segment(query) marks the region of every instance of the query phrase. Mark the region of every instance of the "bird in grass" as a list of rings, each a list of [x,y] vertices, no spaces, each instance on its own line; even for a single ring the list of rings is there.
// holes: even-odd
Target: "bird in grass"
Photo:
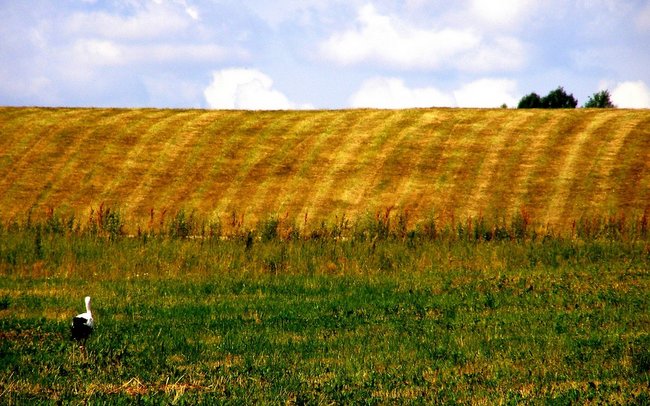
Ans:
[[[91,300],[90,296],[86,296],[85,299],[86,312],[79,314],[72,319],[71,328],[71,335],[74,340],[81,342],[82,347],[84,345],[86,340],[92,332],[94,327],[94,323],[91,311],[90,304]]]

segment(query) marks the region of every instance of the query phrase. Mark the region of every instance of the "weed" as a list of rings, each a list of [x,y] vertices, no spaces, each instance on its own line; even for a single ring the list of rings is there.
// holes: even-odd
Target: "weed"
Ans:
[[[9,296],[7,295],[3,295],[0,299],[0,310],[6,310],[10,307],[11,303],[11,300]]]
[[[196,234],[196,220],[193,212],[187,215],[184,209],[181,209],[173,216],[169,224],[168,235],[173,238],[179,238],[184,239]]]
[[[258,227],[262,241],[271,241],[277,239],[279,235],[280,220],[276,216],[269,218],[261,223]]]
[[[650,335],[645,334],[635,340],[631,350],[632,364],[636,372],[640,374],[650,374]]]

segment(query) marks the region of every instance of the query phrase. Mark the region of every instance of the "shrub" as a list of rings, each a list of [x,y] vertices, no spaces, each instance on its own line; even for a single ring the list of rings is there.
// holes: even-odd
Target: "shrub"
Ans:
[[[540,96],[534,92],[522,97],[518,105],[519,110],[520,109],[531,108],[541,108],[542,106],[542,101]]]
[[[610,94],[608,90],[604,90],[599,92],[598,92],[589,97],[588,101],[584,105],[585,108],[615,108],[616,106],[612,103]]]
[[[542,104],[542,108],[574,108],[577,106],[578,102],[573,96],[572,94],[567,94],[565,90],[561,86],[556,89],[552,91],[546,96],[541,100]]]
[[[518,108],[522,109],[525,108],[570,108],[575,108],[579,102],[574,98],[572,94],[568,94],[560,85],[557,89],[553,90],[543,97],[541,97],[534,92],[527,95],[522,98],[519,103]]]

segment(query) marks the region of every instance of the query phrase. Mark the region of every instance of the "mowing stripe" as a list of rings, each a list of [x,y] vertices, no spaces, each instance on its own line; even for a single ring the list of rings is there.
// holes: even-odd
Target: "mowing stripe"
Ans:
[[[382,201],[377,199],[380,187],[389,182],[397,176],[403,176],[400,168],[387,173],[386,162],[404,137],[404,128],[406,124],[412,122],[411,113],[406,110],[394,112],[389,116],[380,120],[382,127],[381,131],[373,131],[373,136],[370,141],[359,155],[356,162],[357,170],[338,185],[338,199],[346,204],[348,213],[357,214],[367,210],[371,212],[382,211],[395,203],[390,201]]]
[[[193,174],[199,171],[197,161],[207,161],[206,157],[202,155],[204,148],[199,148],[211,138],[207,133],[208,125],[214,121],[213,114],[198,111],[193,113],[184,124],[177,128],[172,138],[173,144],[169,146],[167,158],[163,163],[165,173],[160,183],[159,201],[166,207],[178,209],[185,206],[191,199],[192,194],[196,192],[197,183],[191,182]]]
[[[168,155],[173,155],[173,150],[177,129],[183,122],[194,113],[188,112],[166,111],[164,115],[156,120],[152,121],[149,127],[143,131],[141,141],[128,153],[126,171],[132,173],[131,177],[123,177],[127,182],[131,182],[135,186],[122,197],[126,210],[136,213],[146,213],[153,207],[168,207],[158,199],[158,194],[164,185],[167,174],[166,162]],[[118,184],[116,189],[124,188]]]
[[[222,133],[224,129],[232,126],[235,115],[225,111],[203,112],[205,118],[201,120],[203,126],[189,129],[196,133],[195,141],[184,163],[180,164],[183,168],[178,172],[177,179],[180,183],[177,187],[173,207],[181,207],[196,208],[200,213],[209,214],[213,207],[213,203],[204,197],[209,189],[209,175],[214,164],[222,152],[223,145],[227,138]]]
[[[166,127],[170,131],[158,134],[161,137],[165,137],[165,141],[160,151],[157,155],[155,163],[150,167],[148,184],[151,191],[146,195],[155,195],[157,199],[156,206],[168,209],[173,209],[173,199],[171,196],[176,194],[174,190],[174,184],[185,181],[178,178],[178,170],[183,160],[187,158],[186,150],[188,145],[192,142],[194,134],[186,131],[187,127],[193,125],[194,121],[200,119],[201,115],[194,111],[178,112],[174,120],[177,125]],[[142,210],[144,204],[151,207],[151,202],[147,203],[143,200],[136,201],[136,206]]]
[[[477,181],[470,199],[467,199],[468,203],[467,215],[472,216],[483,216],[495,210],[494,205],[501,203],[491,199],[497,190],[504,191],[512,187],[511,179],[505,179],[503,173],[509,159],[518,156],[516,148],[517,144],[524,145],[519,141],[522,137],[522,128],[531,121],[531,112],[518,112],[511,120],[503,120],[503,116],[497,117],[503,125],[499,126],[496,122],[492,124],[496,129],[497,134],[493,136],[488,144],[483,146],[483,151],[488,150],[484,158],[474,176]],[[503,199],[503,194],[500,194],[499,200]],[[503,114],[514,114],[508,111]],[[506,172],[512,174],[511,170]]]
[[[589,114],[589,120],[581,120],[579,124],[582,127],[578,130],[571,133],[575,135],[573,142],[566,148],[562,148],[566,152],[561,162],[559,162],[559,169],[549,197],[547,207],[546,222],[560,226],[565,225],[567,219],[562,217],[564,204],[569,199],[575,200],[577,196],[573,195],[571,187],[573,182],[576,178],[577,166],[581,157],[584,153],[583,149],[587,146],[587,142],[593,132],[609,119],[609,114]]]
[[[88,113],[84,110],[46,110],[41,112],[30,109],[29,113],[19,118],[25,124],[17,127],[18,133],[1,134],[3,139],[14,140],[8,145],[3,145],[3,155],[7,164],[0,168],[0,195],[6,197],[8,188],[16,186],[16,183],[27,176],[29,181],[33,176],[24,175],[33,171],[33,163],[43,158],[43,150],[52,146],[50,140],[55,131],[61,128],[64,122],[68,126],[85,117]]]
[[[103,110],[68,109],[51,111],[52,115],[44,115],[42,123],[35,128],[34,132],[37,136],[20,158],[8,171],[4,177],[4,182],[0,183],[0,191],[2,207],[13,207],[23,211],[27,208],[34,209],[38,212],[48,206],[53,207],[60,207],[62,202],[46,200],[52,191],[53,185],[60,175],[60,171],[68,161],[69,157],[78,147],[77,138],[85,134],[84,128],[87,128],[86,120],[93,122],[106,114]],[[37,217],[43,214],[35,213]]]
[[[607,213],[616,210],[615,202],[613,200],[616,185],[620,182],[620,178],[614,177],[614,171],[622,164],[621,160],[621,151],[625,145],[629,143],[628,139],[634,136],[635,130],[639,128],[643,128],[643,116],[637,116],[629,113],[619,118],[615,126],[616,130],[611,132],[608,142],[599,157],[598,164],[595,169],[594,184],[591,202],[594,209],[599,210],[603,210]],[[646,121],[645,125],[647,129],[648,122]]]
[[[53,186],[54,190],[50,200],[53,206],[65,203],[73,205],[86,206],[84,210],[89,208],[94,203],[90,197],[96,196],[103,190],[111,188],[103,183],[96,183],[94,178],[101,173],[109,177],[115,175],[115,171],[107,170],[108,165],[105,150],[113,148],[119,151],[118,157],[108,162],[113,165],[120,164],[123,160],[124,146],[112,147],[118,134],[123,134],[123,121],[129,122],[134,121],[138,123],[142,121],[142,112],[130,110],[115,110],[106,112],[105,117],[97,120],[97,125],[88,126],[76,141],[76,149],[69,157],[68,162],[61,172],[60,180],[57,185]]]
[[[211,215],[218,217],[220,213],[216,209],[221,195],[227,188],[232,178],[234,178],[237,165],[236,159],[240,157],[243,149],[241,146],[242,138],[241,134],[238,134],[238,129],[242,128],[242,124],[249,123],[250,112],[242,111],[227,111],[219,120],[219,125],[213,136],[214,140],[211,145],[211,149],[207,159],[209,164],[206,168],[206,174],[204,179],[198,188],[201,192],[201,199],[203,200],[205,207],[211,211]]]
[[[288,176],[285,172],[281,179],[274,179],[273,172],[276,162],[284,157],[294,146],[299,137],[296,130],[304,121],[304,117],[298,112],[287,112],[277,124],[269,128],[267,148],[257,161],[251,165],[250,170],[242,181],[247,187],[236,189],[232,201],[239,202],[245,202],[244,210],[249,213],[252,221],[263,220],[277,211],[277,207],[266,206],[264,197],[269,184],[281,182]]]
[[[350,128],[357,120],[357,112],[318,112],[319,118],[315,125],[308,127],[313,129],[309,136],[309,141],[303,154],[298,160],[294,176],[286,182],[283,194],[278,196],[279,202],[278,207],[282,207],[284,212],[294,216],[296,221],[304,223],[306,218],[310,220],[318,220],[314,216],[315,212],[310,205],[309,198],[314,196],[314,192],[324,177],[330,167],[332,156],[336,155],[341,147],[345,145],[345,141],[348,134],[342,131],[335,131],[341,128]]]
[[[534,204],[533,199],[543,198],[535,190],[540,183],[537,176],[542,176],[551,159],[552,137],[546,136],[551,130],[558,126],[563,116],[545,111],[537,110],[530,112],[530,120],[519,131],[519,138],[511,157],[507,160],[508,164],[501,170],[499,187],[495,189],[492,198],[494,202],[493,206],[497,212],[505,211],[502,215],[513,215],[514,211],[524,209],[530,212],[533,218],[539,219],[542,211]]]
[[[118,132],[119,136],[113,137],[113,141],[106,149],[101,164],[102,168],[110,168],[114,175],[109,178],[102,178],[102,172],[108,172],[103,170],[94,177],[94,182],[99,185],[105,184],[102,193],[98,194],[102,200],[106,200],[109,204],[125,210],[130,220],[137,218],[147,218],[145,211],[137,212],[129,197],[140,185],[147,168],[146,162],[153,160],[154,150],[147,148],[147,144],[152,143],[155,135],[150,129],[173,117],[168,110],[146,110],[141,112],[141,119],[131,121],[129,116],[122,124],[122,131]]]
[[[329,157],[328,170],[321,178],[317,179],[316,190],[307,206],[314,210],[312,218],[317,219],[325,218],[332,214],[356,214],[349,195],[348,196],[349,187],[356,187],[360,185],[346,186],[347,181],[357,175],[365,163],[368,155],[373,153],[372,146],[372,140],[376,129],[384,124],[384,120],[392,114],[387,111],[361,111],[356,114],[356,119],[349,128],[341,128],[345,135],[343,145],[339,148],[334,156]]]
[[[253,129],[253,133],[248,138],[248,147],[242,163],[232,165],[237,165],[238,169],[230,183],[223,192],[217,203],[217,213],[224,213],[238,211],[249,215],[251,207],[250,201],[258,189],[266,173],[269,159],[274,153],[280,139],[286,135],[286,125],[290,126],[298,120],[298,116],[285,112],[282,118],[270,113],[259,113],[264,115],[263,127]]]
[[[381,163],[381,170],[375,178],[373,189],[367,193],[366,199],[373,202],[376,211],[384,211],[389,208],[394,207],[408,219],[413,213],[414,208],[419,202],[417,195],[418,191],[414,190],[417,181],[418,169],[421,165],[422,151],[426,149],[431,141],[430,128],[432,124],[432,116],[425,110],[411,110],[408,115],[404,117],[400,125],[399,132],[394,138],[393,142],[389,145],[391,154],[386,154]],[[359,206],[363,206],[363,202],[359,201]],[[405,124],[410,121],[409,125]]]
[[[447,174],[443,169],[446,163],[446,157],[447,151],[455,149],[457,137],[452,130],[457,125],[460,115],[455,115],[449,110],[438,110],[433,113],[424,115],[426,126],[423,130],[424,141],[419,152],[421,158],[414,167],[411,183],[414,197],[411,201],[417,202],[417,211],[424,217],[430,217],[435,209],[437,217],[443,217],[448,213],[443,207],[441,195],[445,192],[441,187],[446,181]]]
[[[494,178],[493,173],[482,173],[483,164],[491,157],[486,152],[500,145],[497,141],[501,132],[498,127],[498,122],[503,122],[503,118],[509,112],[501,110],[493,111],[482,111],[475,113],[480,115],[480,119],[474,124],[462,135],[466,146],[461,153],[456,156],[457,163],[450,177],[454,180],[451,186],[452,192],[445,202],[446,211],[454,211],[461,217],[479,214],[480,210],[473,212],[471,207],[474,202],[482,198],[476,183],[481,178]]]
[[[588,213],[597,214],[599,209],[598,204],[599,198],[596,186],[605,182],[602,176],[603,171],[607,172],[611,171],[612,160],[621,148],[629,130],[625,123],[634,124],[633,119],[615,114],[600,113],[607,118],[597,127],[593,128],[586,143],[588,147],[583,149],[573,171],[573,178],[570,188],[570,196],[564,200],[561,218],[566,219],[574,219]],[[621,118],[626,118],[622,123]]]
[[[273,131],[273,127],[280,125],[280,120],[273,120],[274,116],[266,112],[260,112],[257,116],[251,112],[246,112],[243,116],[241,122],[228,134],[229,140],[226,154],[222,156],[223,160],[220,164],[219,169],[213,172],[219,177],[213,185],[212,193],[216,213],[225,213],[237,211],[243,214],[246,210],[237,210],[243,207],[233,200],[239,188],[245,187],[244,181],[254,165],[260,158],[271,149],[266,143],[269,131]]]
[[[642,211],[650,207],[649,175],[650,177],[650,119],[647,118],[631,131],[619,152],[615,162],[619,163],[613,170],[610,179],[613,184],[613,199],[619,212],[634,215],[641,214],[634,212]]]
[[[280,147],[274,157],[267,171],[267,175],[253,199],[253,212],[258,216],[263,216],[273,212],[285,217],[290,221],[296,222],[300,221],[299,204],[292,199],[301,200],[302,192],[292,188],[296,179],[299,179],[298,173],[301,164],[310,151],[314,149],[320,138],[317,134],[321,134],[336,114],[332,112],[321,112],[314,114],[300,113],[305,115],[289,129],[287,138]]]

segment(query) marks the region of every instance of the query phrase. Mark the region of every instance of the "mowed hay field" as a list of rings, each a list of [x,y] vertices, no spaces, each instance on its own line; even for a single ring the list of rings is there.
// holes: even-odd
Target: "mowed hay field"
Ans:
[[[83,219],[101,204],[120,211],[127,224],[146,222],[152,216],[184,210],[211,219],[235,216],[251,224],[275,215],[312,225],[339,216],[356,217],[388,210],[405,213],[413,224],[424,218],[507,217],[523,210],[534,222],[564,227],[580,217],[617,214],[640,215],[650,207],[650,110],[533,110],[423,109],[399,110],[280,111],[268,112],[138,109],[0,108],[0,217],[6,219],[44,216],[48,208]]]

